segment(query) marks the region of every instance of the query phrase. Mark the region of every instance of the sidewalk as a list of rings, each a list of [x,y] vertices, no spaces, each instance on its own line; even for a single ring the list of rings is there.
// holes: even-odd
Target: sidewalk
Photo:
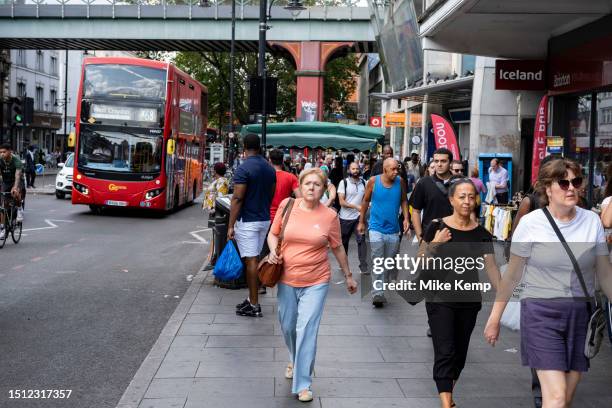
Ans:
[[[368,297],[349,296],[344,285],[333,284],[340,279],[338,272],[333,276],[318,339],[318,349],[312,388],[315,399],[310,405],[301,403],[290,395],[290,380],[283,378],[288,355],[279,329],[274,289],[261,297],[265,317],[258,319],[235,316],[234,306],[246,296],[246,290],[234,291],[213,287],[207,272],[200,271],[119,402],[116,408],[162,408],[247,407],[251,408],[292,407],[356,408],[377,407],[436,408],[440,406],[432,376],[433,351],[430,339],[426,337],[426,316],[424,303],[411,307],[395,294],[388,296],[389,303],[382,309],[373,309]],[[481,312],[471,342],[468,362],[456,389],[455,399],[459,408],[532,407],[530,371],[520,365],[520,335],[503,329],[500,342],[494,349],[485,343],[482,334],[489,309],[486,305]],[[591,369],[579,386],[574,406],[582,408],[612,406],[612,351],[606,338],[601,353],[593,360]],[[351,258],[352,271],[358,271],[356,260]]]
[[[51,195],[55,194],[55,181],[57,173],[62,169],[59,168],[55,168],[51,169],[45,169],[44,174],[37,174],[35,181],[36,188],[28,188],[27,191],[28,194],[38,194]]]

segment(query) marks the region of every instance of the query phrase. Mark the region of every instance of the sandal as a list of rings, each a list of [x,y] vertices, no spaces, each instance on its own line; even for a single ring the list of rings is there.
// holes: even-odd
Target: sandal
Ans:
[[[288,379],[292,379],[293,377],[293,364],[291,363],[289,363],[286,368],[285,373],[285,378]]]
[[[311,402],[313,399],[313,395],[312,391],[308,389],[303,389],[298,395],[298,400],[302,402]]]

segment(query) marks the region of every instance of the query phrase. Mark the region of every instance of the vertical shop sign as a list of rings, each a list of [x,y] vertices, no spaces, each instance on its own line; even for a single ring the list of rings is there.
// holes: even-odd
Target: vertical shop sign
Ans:
[[[547,128],[548,106],[548,98],[545,94],[542,98],[538,108],[536,116],[534,133],[531,178],[532,186],[537,179],[538,173],[542,159],[546,156],[546,148],[547,142],[546,138]]]
[[[460,152],[456,137],[453,129],[449,122],[441,116],[433,114],[431,116],[432,120],[434,136],[436,148],[447,148],[453,153],[453,159],[460,160]]]

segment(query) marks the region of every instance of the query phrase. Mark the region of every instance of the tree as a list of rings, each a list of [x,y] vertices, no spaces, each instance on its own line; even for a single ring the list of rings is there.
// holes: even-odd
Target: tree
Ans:
[[[354,107],[350,104],[349,99],[354,93],[357,85],[356,78],[359,74],[359,69],[357,61],[357,56],[353,54],[335,59],[328,63],[325,69],[324,92],[324,111],[328,114],[336,112],[341,112],[347,117],[355,118],[356,113]]]

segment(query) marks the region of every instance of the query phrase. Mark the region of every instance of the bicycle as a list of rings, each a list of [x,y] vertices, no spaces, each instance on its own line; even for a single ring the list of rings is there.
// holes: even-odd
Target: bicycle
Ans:
[[[17,206],[15,205],[15,201],[10,192],[0,192],[0,214],[4,214],[4,230],[5,232],[4,237],[0,238],[0,248],[3,248],[10,232],[12,239],[15,244],[18,244],[22,235],[23,223],[16,220],[17,216]]]

